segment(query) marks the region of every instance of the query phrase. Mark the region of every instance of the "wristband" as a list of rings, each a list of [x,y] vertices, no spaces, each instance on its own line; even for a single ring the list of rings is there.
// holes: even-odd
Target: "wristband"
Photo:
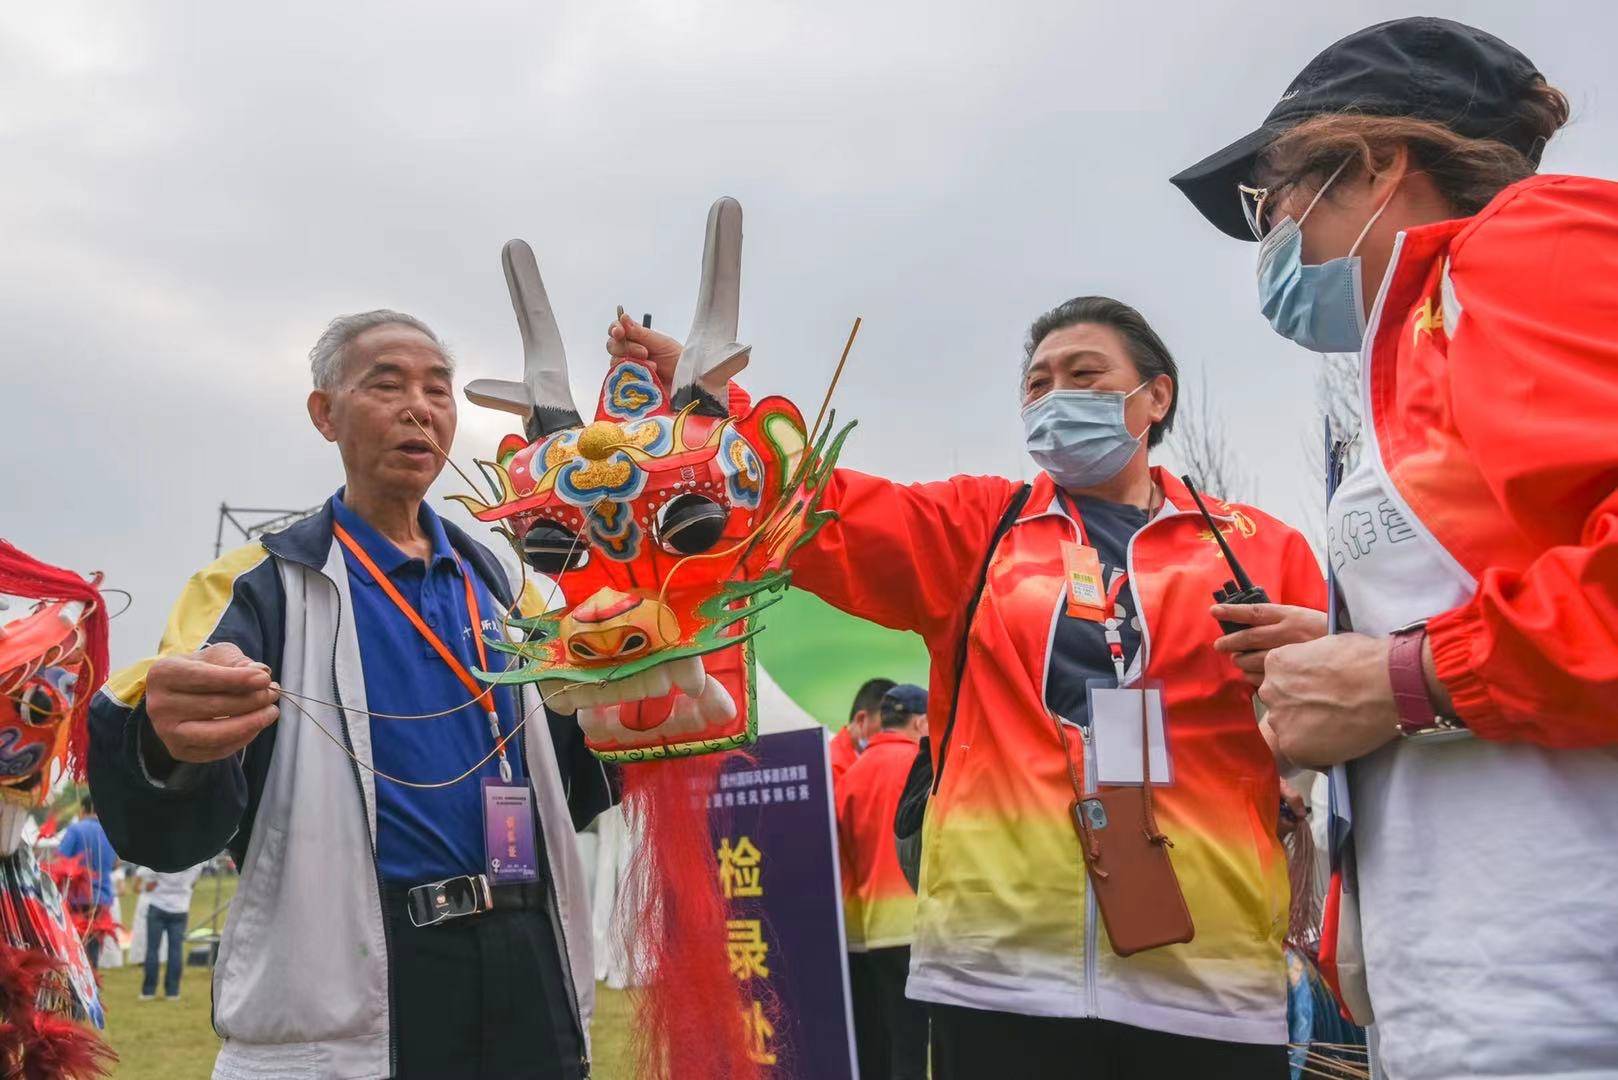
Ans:
[[[1465,731],[1465,725],[1452,718],[1438,716],[1432,704],[1428,691],[1423,659],[1427,635],[1425,624],[1395,633],[1392,637],[1388,658],[1388,667],[1397,717],[1397,726],[1400,736],[1407,738],[1443,732]]]

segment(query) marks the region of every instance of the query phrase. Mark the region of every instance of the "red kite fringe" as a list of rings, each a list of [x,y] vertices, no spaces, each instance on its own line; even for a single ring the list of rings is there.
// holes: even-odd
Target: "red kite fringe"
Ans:
[[[94,1080],[107,1076],[118,1058],[91,1030],[72,1020],[37,1008],[43,982],[58,968],[55,961],[36,951],[0,945],[0,1076],[8,1080]]]
[[[738,982],[731,975],[726,949],[726,901],[722,898],[707,803],[726,755],[712,754],[624,767],[624,810],[639,834],[629,870],[628,891],[620,914],[638,984],[635,1040],[636,1076],[645,1080],[758,1080],[762,1072],[749,1053],[747,1032],[742,1022],[744,1003]]]

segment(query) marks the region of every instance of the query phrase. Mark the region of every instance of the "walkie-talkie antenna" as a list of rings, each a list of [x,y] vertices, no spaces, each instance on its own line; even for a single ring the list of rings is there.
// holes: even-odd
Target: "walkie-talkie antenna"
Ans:
[[[1216,603],[1224,605],[1247,605],[1269,603],[1267,593],[1262,587],[1254,585],[1225,539],[1223,534],[1204,503],[1190,475],[1184,475],[1182,479],[1211,531],[1234,578],[1213,594]],[[1246,624],[1220,619],[1219,623],[1226,633],[1235,633],[1247,628]]]
[[[1253,586],[1251,580],[1234,554],[1204,503],[1196,486],[1192,481],[1191,475],[1187,474],[1181,478],[1190,491],[1199,510],[1210,528],[1235,579],[1236,583],[1242,591],[1250,590]]]

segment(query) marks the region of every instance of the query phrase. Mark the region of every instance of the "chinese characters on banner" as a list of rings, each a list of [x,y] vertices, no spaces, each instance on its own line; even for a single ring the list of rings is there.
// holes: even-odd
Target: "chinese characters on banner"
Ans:
[[[774,1077],[807,1080],[854,1080],[853,1045],[826,744],[824,732],[818,728],[762,735],[749,754],[729,760],[709,801],[720,888],[730,908],[724,945],[731,973],[743,989],[743,1016],[753,1056]]]

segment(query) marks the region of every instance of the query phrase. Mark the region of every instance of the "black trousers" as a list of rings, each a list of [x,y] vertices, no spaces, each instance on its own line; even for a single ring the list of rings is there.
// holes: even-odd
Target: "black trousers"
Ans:
[[[389,890],[388,903],[391,941],[390,970],[398,1080],[575,1080],[584,1076],[584,1051],[561,953],[546,910],[495,911],[424,928],[413,927],[405,910],[402,891]]]
[[[857,1053],[861,1080],[927,1080],[928,1021],[926,1007],[905,997],[911,950],[906,946],[849,954],[851,990]]]
[[[1182,1080],[1286,1080],[1290,1072],[1285,1046],[1223,1042],[1164,1033],[1102,1020],[1046,1018],[935,1005],[931,1008],[933,1080]]]

